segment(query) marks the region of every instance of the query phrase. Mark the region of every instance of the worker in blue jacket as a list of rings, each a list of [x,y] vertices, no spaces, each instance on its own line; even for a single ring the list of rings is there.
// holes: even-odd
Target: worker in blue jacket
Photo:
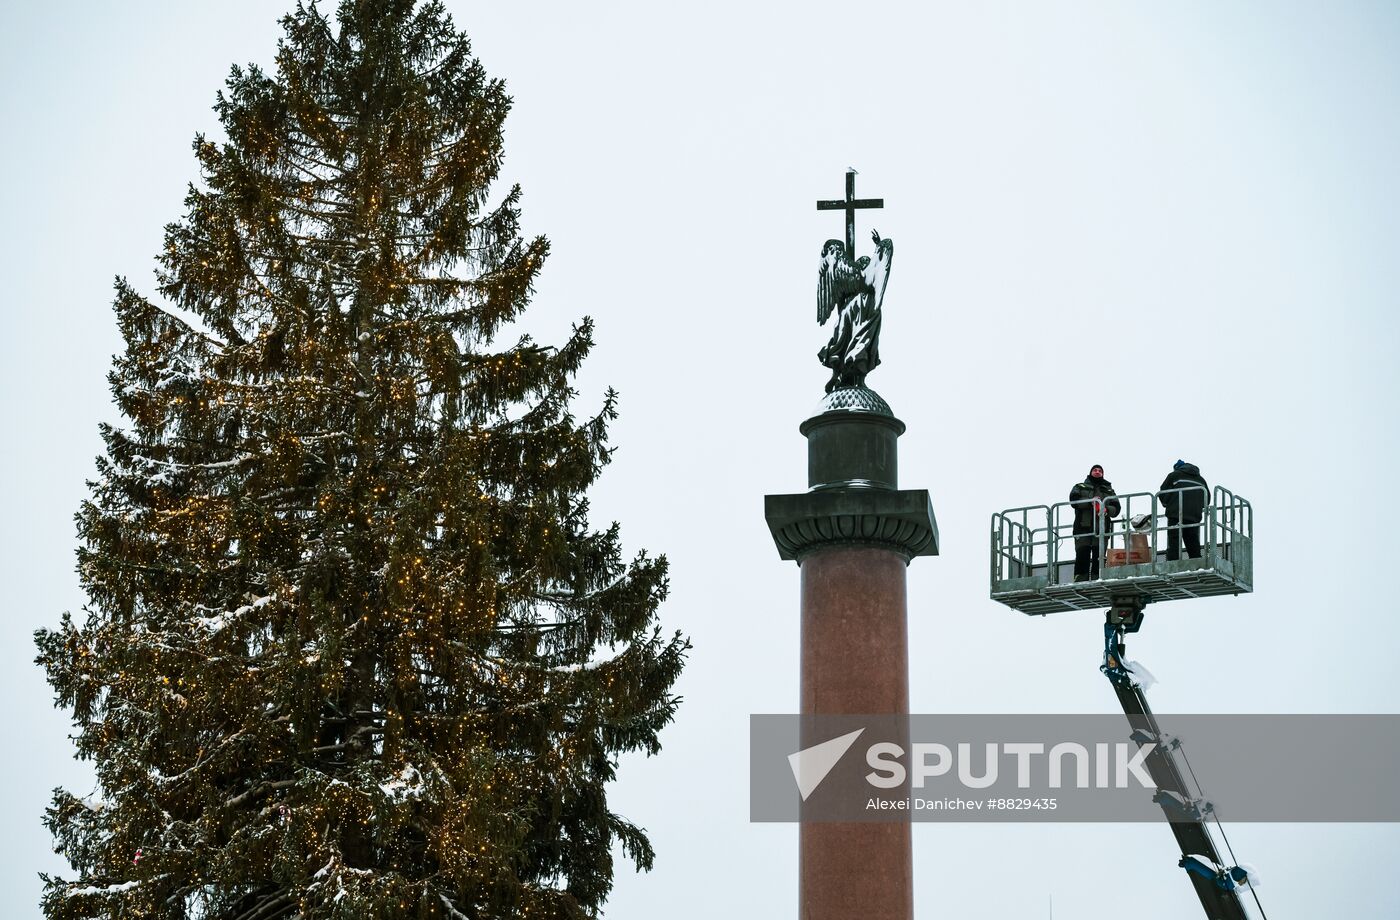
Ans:
[[[1068,499],[1076,511],[1072,530],[1076,547],[1074,581],[1093,580],[1099,578],[1100,552],[1100,536],[1106,538],[1112,527],[1112,520],[1120,511],[1120,504],[1110,482],[1104,478],[1104,468],[1096,463],[1083,481],[1072,488]],[[1102,533],[1096,526],[1102,520]]]
[[[1179,560],[1181,546],[1184,542],[1189,558],[1199,558],[1201,554],[1200,526],[1209,497],[1209,486],[1196,465],[1178,459],[1160,487],[1158,498],[1164,509],[1168,524],[1166,559]]]

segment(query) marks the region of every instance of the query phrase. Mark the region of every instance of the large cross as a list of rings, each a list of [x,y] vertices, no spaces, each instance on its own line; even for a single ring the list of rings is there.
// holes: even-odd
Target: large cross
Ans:
[[[846,175],[845,200],[818,200],[817,210],[844,210],[846,218],[846,257],[855,261],[855,209],[883,208],[883,199],[855,199],[854,188],[856,172],[853,168],[848,168]]]

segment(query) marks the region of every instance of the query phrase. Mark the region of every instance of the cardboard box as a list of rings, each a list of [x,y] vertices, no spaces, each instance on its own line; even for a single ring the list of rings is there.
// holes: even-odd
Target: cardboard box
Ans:
[[[1124,535],[1127,544],[1126,548],[1109,548],[1106,553],[1105,565],[1109,567],[1134,564],[1144,564],[1152,561],[1150,545],[1146,534],[1134,533]]]

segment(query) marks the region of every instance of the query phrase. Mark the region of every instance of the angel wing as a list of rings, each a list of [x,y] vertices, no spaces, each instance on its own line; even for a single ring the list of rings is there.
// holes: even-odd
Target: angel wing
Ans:
[[[838,305],[848,296],[861,290],[864,284],[862,273],[850,260],[843,243],[833,240],[824,245],[819,266],[817,309],[818,325],[824,324]]]

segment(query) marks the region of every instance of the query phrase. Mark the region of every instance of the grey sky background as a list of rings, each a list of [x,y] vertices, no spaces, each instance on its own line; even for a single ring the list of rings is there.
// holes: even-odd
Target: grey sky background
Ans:
[[[1093,613],[1028,619],[987,600],[987,522],[994,509],[1060,500],[1096,461],[1121,492],[1153,489],[1179,456],[1255,503],[1256,593],[1155,606],[1128,651],[1157,674],[1153,708],[1170,712],[1398,712],[1396,603],[1386,592],[1396,531],[1389,514],[1396,458],[1397,245],[1400,241],[1400,7],[1386,3],[1267,3],[476,4],[447,2],[489,71],[506,79],[516,102],[506,133],[506,181],[523,183],[525,230],[549,235],[555,250],[521,330],[554,342],[584,313],[596,318],[598,346],[579,380],[579,412],[596,406],[608,384],[622,391],[616,461],[593,496],[595,522],[622,521],[625,546],[668,553],[674,574],[664,622],[693,636],[682,709],[659,758],[625,760],[613,806],[651,832],[659,857],[649,876],[621,868],[609,918],[795,915],[796,827],[747,823],[748,714],[796,709],[798,568],[778,560],[762,519],[762,495],[805,487],[805,445],[796,428],[822,395],[813,299],[818,249],[842,224],[813,201],[840,196],[846,166],[859,168],[858,193],[887,203],[858,217],[858,240],[874,227],[896,242],[876,388],[909,426],[901,442],[902,487],[932,490],[944,551],[909,568],[912,709],[922,712],[1114,712],[1114,694],[1098,671],[1101,617]],[[181,215],[195,131],[218,132],[210,106],[232,62],[270,64],[287,0],[6,3],[0,39],[0,277],[5,278],[1,476],[10,498],[1,554],[6,592],[0,684],[10,717],[0,772],[0,887],[15,920],[37,919],[38,871],[66,872],[39,821],[53,785],[90,789],[90,767],[72,761],[67,722],[33,662],[32,631],[83,605],[73,568],[74,514],[101,446],[96,422],[114,417],[104,376],[119,342],[110,308],[111,278],[123,273],[149,294],[163,224]],[[1128,910],[1138,920],[1192,917],[1199,911],[1165,824],[1026,826],[915,826],[916,909],[920,917],[1038,917],[1085,918]],[[1236,856],[1260,868],[1270,917],[1400,916],[1396,825],[1227,825]]]

